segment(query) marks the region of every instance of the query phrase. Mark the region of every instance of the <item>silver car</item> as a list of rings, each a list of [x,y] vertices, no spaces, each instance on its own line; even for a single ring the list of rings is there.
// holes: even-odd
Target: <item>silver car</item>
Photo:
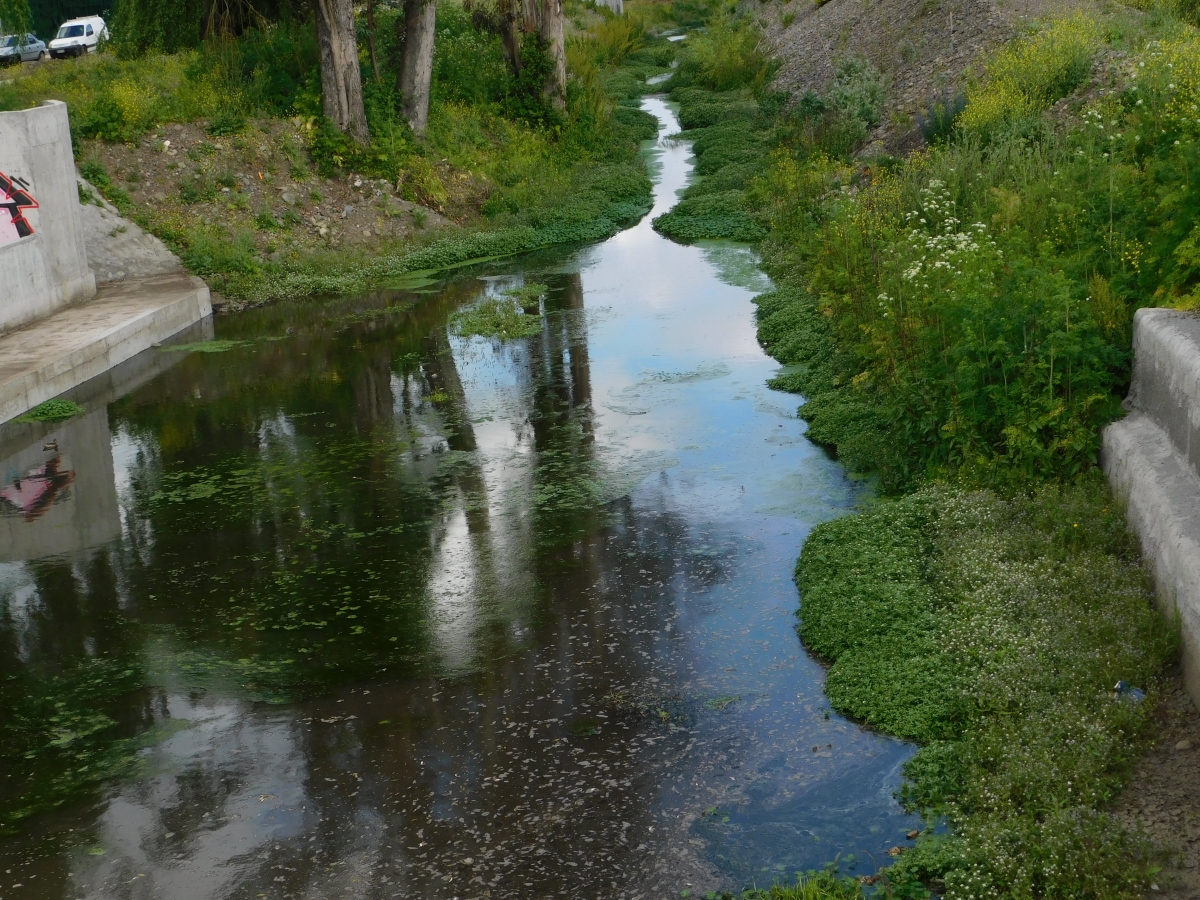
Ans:
[[[13,63],[21,61],[43,60],[47,58],[47,45],[32,34],[22,35],[12,35],[0,36],[0,64]]]

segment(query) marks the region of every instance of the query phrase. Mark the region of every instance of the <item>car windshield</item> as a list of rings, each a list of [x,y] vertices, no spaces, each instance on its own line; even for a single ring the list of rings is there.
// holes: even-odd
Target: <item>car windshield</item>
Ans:
[[[60,29],[57,35],[58,38],[67,38],[80,37],[84,35],[84,25],[63,25]]]
[[[15,45],[15,36],[8,36],[6,37],[0,37],[0,48],[6,48],[11,47]]]

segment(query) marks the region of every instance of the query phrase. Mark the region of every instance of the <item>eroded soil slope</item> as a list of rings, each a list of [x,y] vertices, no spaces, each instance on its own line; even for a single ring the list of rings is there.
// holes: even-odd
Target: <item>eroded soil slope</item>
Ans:
[[[783,63],[775,85],[798,96],[808,89],[822,94],[832,84],[839,61],[852,55],[864,57],[889,78],[888,112],[872,137],[893,153],[921,145],[920,119],[938,99],[954,98],[988,51],[1014,36],[1022,26],[1041,17],[1066,15],[1092,5],[1091,0],[856,0],[833,0],[820,6],[804,0],[762,5],[760,13],[771,50]]]

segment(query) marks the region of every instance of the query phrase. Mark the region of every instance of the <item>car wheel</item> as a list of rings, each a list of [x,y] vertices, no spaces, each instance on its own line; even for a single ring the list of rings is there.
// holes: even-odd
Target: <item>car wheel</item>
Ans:
[[[36,61],[43,61],[47,58],[47,54],[45,50],[40,50]]]

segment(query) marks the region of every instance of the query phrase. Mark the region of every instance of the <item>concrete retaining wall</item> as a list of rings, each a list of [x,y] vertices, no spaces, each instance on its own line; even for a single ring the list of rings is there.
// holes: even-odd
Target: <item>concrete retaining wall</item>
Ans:
[[[0,334],[45,317],[67,304],[88,299],[96,293],[96,281],[87,263],[66,105],[55,100],[31,110],[0,113],[0,330]]]
[[[1101,462],[1116,495],[1126,503],[1130,525],[1140,537],[1144,555],[1154,571],[1158,601],[1165,615],[1178,614],[1182,625],[1184,678],[1191,696],[1200,704],[1200,315],[1161,309],[1141,309],[1134,319],[1134,377],[1127,405],[1131,413],[1125,418],[1104,431]]]

